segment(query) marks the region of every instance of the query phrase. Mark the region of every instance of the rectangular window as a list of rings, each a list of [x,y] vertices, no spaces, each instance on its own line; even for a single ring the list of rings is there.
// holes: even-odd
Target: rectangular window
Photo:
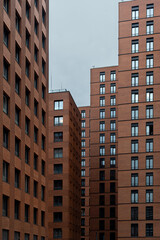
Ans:
[[[62,196],[54,196],[54,206],[62,206],[63,200]]]
[[[105,122],[104,121],[100,121],[99,127],[100,131],[105,131]]]
[[[133,6],[132,9],[132,20],[138,19],[139,17],[139,6]]]
[[[100,82],[105,82],[105,72],[100,72]]]
[[[138,53],[139,49],[139,40],[132,40],[132,53]]]
[[[146,72],[146,85],[153,85],[153,71],[149,72]]]
[[[3,229],[2,232],[2,240],[9,240],[9,230],[7,230]]]
[[[81,147],[83,147],[84,149],[85,145],[85,140],[83,138],[81,141]]]
[[[112,121],[114,120],[110,121],[110,129],[111,131],[115,131],[116,129],[116,121]]]
[[[30,6],[27,0],[26,3],[26,16],[29,21],[30,19]]]
[[[29,193],[30,189],[30,185],[29,187],[30,183],[30,179],[29,176],[25,175],[25,192],[28,193]]]
[[[146,169],[153,169],[153,156],[146,156]]]
[[[138,168],[138,157],[132,157],[131,160],[131,169],[133,170],[137,170]]]
[[[153,220],[153,206],[147,206],[146,209],[146,220]]]
[[[43,7],[42,8],[42,21],[45,26],[46,20],[46,13]]]
[[[153,122],[147,122],[146,125],[146,135],[148,136],[153,135]]]
[[[55,212],[54,215],[54,222],[62,222],[62,212]]]
[[[138,219],[138,207],[131,207],[131,220],[133,221],[137,221]]]
[[[81,162],[81,167],[85,167],[85,159],[82,159]]]
[[[147,4],[146,11],[147,11],[146,16],[147,14],[147,18],[153,17],[154,15],[154,4]]]
[[[38,131],[37,127],[34,127],[34,142],[37,143],[38,143]]]
[[[29,205],[25,204],[25,222],[29,222],[29,209],[30,209]]]
[[[132,103],[138,103],[139,91],[137,90],[133,90],[131,91],[132,99]]]
[[[15,26],[18,33],[20,34],[21,26],[21,19],[17,11],[16,12],[15,16],[16,14],[15,19]]]
[[[146,41],[146,50],[149,51],[153,51],[154,47],[154,39],[152,38],[147,38]]]
[[[27,48],[29,49],[30,47],[30,34],[28,30],[26,28],[26,42],[25,43]]]
[[[85,120],[82,120],[81,123],[81,128],[85,128],[86,123]]]
[[[54,142],[62,142],[63,140],[63,132],[54,132]]]
[[[131,153],[138,153],[138,140],[131,140]]]
[[[111,108],[110,111],[110,116],[111,118],[115,118],[116,116],[116,109],[115,108]]]
[[[146,190],[146,203],[152,203],[153,201],[153,190]]]
[[[38,36],[38,22],[36,18],[34,20],[34,31],[37,36]]]
[[[15,209],[14,214],[15,219],[19,219],[20,215],[19,217],[20,213],[20,202],[17,200],[15,200],[15,207],[14,211]]]
[[[105,109],[100,109],[100,119],[104,119],[105,117]]]
[[[112,106],[116,105],[116,96],[114,95],[115,96],[111,96],[110,99],[110,105]]]
[[[44,135],[42,134],[41,147],[41,149],[45,151],[45,144],[46,140]]]
[[[63,116],[56,116],[58,117],[54,117],[54,126],[63,126]]]
[[[149,105],[147,106],[146,107],[146,117],[147,119],[152,118],[153,118],[153,105]]]
[[[111,71],[110,74],[110,79],[111,81],[115,81],[116,79],[116,71]]]
[[[38,156],[35,152],[34,154],[34,170],[37,170],[38,168]]]
[[[99,166],[100,168],[104,168],[105,166],[105,158],[100,158],[99,161]]]
[[[81,157],[85,157],[85,149],[82,149],[81,152]]]
[[[132,174],[131,175],[131,186],[133,187],[137,187],[138,185],[138,174],[136,173]]]
[[[84,138],[85,138],[85,130],[82,130],[81,133],[81,137]]]
[[[110,148],[110,155],[116,155],[116,146],[115,145],[111,145]]]
[[[9,14],[9,0],[4,0],[3,2],[3,6],[6,12]]]
[[[61,180],[54,180],[54,190],[62,190],[63,188],[63,181]]]
[[[153,186],[153,173],[146,173],[146,186]]]
[[[116,84],[115,83],[111,83],[110,88],[110,93],[116,93]]]
[[[54,110],[63,110],[63,100],[58,100],[60,101],[54,101]]]
[[[131,203],[138,203],[138,190],[131,190]]]
[[[15,155],[18,157],[20,157],[20,141],[16,136],[15,138]]]
[[[84,118],[86,117],[86,113],[85,110],[82,110],[81,113],[81,117]]]
[[[62,237],[62,229],[60,228],[55,228],[53,231],[53,238],[56,239],[61,239]]]
[[[44,34],[42,32],[42,47],[44,51],[46,47],[45,48],[46,44],[46,38]]]
[[[9,163],[8,163],[5,161],[3,161],[3,181],[8,183],[9,179]]]
[[[147,21],[146,24],[146,34],[153,34],[154,32],[154,21]]]
[[[28,59],[26,57],[26,63],[25,72],[27,77],[29,78],[30,74],[30,63]]]
[[[116,162],[115,158],[110,158],[110,168],[114,168],[116,166]]]
[[[15,124],[18,126],[20,126],[20,110],[16,105],[15,107]]]
[[[20,240],[20,232],[16,232],[15,230],[14,235],[14,240]]]
[[[4,127],[3,128],[3,147],[7,148],[8,150],[9,146],[9,130]]]
[[[6,59],[3,59],[3,77],[8,83],[9,79],[9,64]]]
[[[105,154],[105,146],[100,146],[99,151],[100,156],[104,156]]]
[[[2,215],[5,216],[9,216],[9,197],[5,195],[3,195],[3,204]]]
[[[36,224],[37,224],[38,220],[37,222],[38,217],[37,219],[38,215],[38,209],[37,208],[33,208],[33,223]]]
[[[138,114],[139,116],[138,111],[138,107],[131,107],[131,119],[134,120],[138,119]]]
[[[4,92],[3,94],[3,112],[8,115],[9,113],[9,98]]]
[[[138,224],[131,224],[131,237],[138,237]]]
[[[43,159],[41,162],[41,173],[44,177],[45,175],[45,161]]]
[[[100,181],[104,181],[105,179],[105,171],[100,171],[99,174],[99,179]]]
[[[21,50],[19,45],[16,43],[15,50],[15,58],[18,64],[20,64],[20,54]]]
[[[100,106],[105,106],[105,97],[100,97]]]
[[[116,180],[116,174],[115,170],[110,170],[110,180]]]
[[[111,133],[110,136],[110,141],[111,143],[115,143],[116,141],[116,134],[115,133]]]
[[[29,134],[29,129],[30,125],[30,121],[26,116],[25,121],[25,132],[28,136]]]
[[[3,30],[3,42],[8,49],[9,47],[9,36],[10,32],[6,25],[4,25]]]
[[[38,195],[38,182],[34,180],[33,189],[34,197],[36,197],[37,199]]]
[[[153,139],[146,139],[146,152],[153,152]]]
[[[100,84],[100,94],[105,94],[105,84]]]
[[[146,225],[146,237],[153,237],[153,224],[151,223],[147,224]]]
[[[138,36],[139,34],[139,23],[132,23],[132,36]]]
[[[146,58],[146,68],[153,68],[153,54],[149,55],[147,55]]]
[[[29,107],[30,101],[30,92],[26,87],[25,96],[25,102],[28,107]]]
[[[139,68],[139,57],[135,56],[137,57],[132,57],[131,61],[132,59],[132,70],[135,70]]]
[[[45,201],[45,186],[42,185],[41,188],[41,200],[44,201]]]
[[[131,125],[131,136],[138,136],[138,123],[134,123],[132,124]]]
[[[100,193],[104,193],[105,191],[105,183],[99,183],[99,191]]]
[[[19,170],[15,168],[15,188],[20,188],[20,170]]]
[[[105,134],[100,134],[100,139],[99,140],[100,144],[105,143]]]
[[[46,63],[44,59],[42,57],[42,72],[44,76],[45,74],[46,69],[45,71],[46,68]]]
[[[19,96],[20,94],[20,84],[21,80],[19,76],[16,74],[15,75],[15,91]]]

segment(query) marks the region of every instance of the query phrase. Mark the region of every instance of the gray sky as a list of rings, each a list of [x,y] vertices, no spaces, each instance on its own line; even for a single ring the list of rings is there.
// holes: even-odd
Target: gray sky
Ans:
[[[64,88],[70,91],[78,106],[85,106],[90,104],[90,69],[92,66],[99,67],[118,65],[118,0],[49,0],[50,4],[50,72],[50,90]]]

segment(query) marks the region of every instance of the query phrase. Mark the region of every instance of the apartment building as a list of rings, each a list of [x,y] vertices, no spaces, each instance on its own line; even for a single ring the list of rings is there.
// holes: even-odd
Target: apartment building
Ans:
[[[91,219],[89,217],[90,213],[90,202],[89,198],[90,184],[89,179],[90,181],[90,107],[80,107],[79,110],[81,113],[81,240],[89,240],[89,236],[90,224],[89,220]]]
[[[160,150],[159,146],[160,140],[160,94],[159,96],[160,88],[160,48],[159,43],[160,33],[159,29],[160,13],[160,1],[156,0],[137,0],[133,1],[123,2],[119,4],[119,77],[118,100],[118,239],[129,239],[133,238],[144,239],[154,239],[156,240],[160,238],[160,200],[159,196],[160,170],[160,161],[159,163]]]
[[[37,1],[31,0],[22,1],[14,0],[5,0],[0,2],[1,15],[0,28],[0,97],[1,101],[0,112],[0,127],[1,131],[0,146],[0,221],[0,239],[5,240],[13,239],[18,240],[40,239],[43,240],[47,239],[47,227],[46,204],[47,197],[46,192],[46,162],[47,158],[46,147],[47,141],[46,137],[47,119],[47,104],[48,74],[48,1],[41,0]]]
[[[69,91],[61,90],[58,92],[53,92],[49,94],[49,143],[48,148],[49,152],[48,167],[48,192],[49,196],[48,201],[48,221],[49,231],[48,240],[56,239],[73,240],[80,240],[81,202],[81,115]]]

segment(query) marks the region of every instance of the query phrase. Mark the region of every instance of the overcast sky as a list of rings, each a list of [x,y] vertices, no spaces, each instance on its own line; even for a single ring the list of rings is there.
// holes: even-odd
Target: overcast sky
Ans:
[[[50,4],[50,41],[49,45],[50,57],[50,89],[66,89],[70,91],[78,106],[86,106],[90,104],[90,70],[92,66],[99,67],[110,66],[118,64],[118,0],[49,0]]]

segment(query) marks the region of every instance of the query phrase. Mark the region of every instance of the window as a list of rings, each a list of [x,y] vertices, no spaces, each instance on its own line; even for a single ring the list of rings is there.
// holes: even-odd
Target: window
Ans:
[[[81,127],[84,128],[85,128],[85,122],[86,124],[85,120],[82,120],[81,123]]]
[[[132,57],[132,70],[138,69],[139,67],[139,57]]]
[[[131,125],[131,136],[138,136],[138,123],[134,123],[132,124]]]
[[[45,74],[46,63],[44,59],[42,59],[42,72],[44,76]]]
[[[38,240],[38,236],[37,235],[33,235],[33,240]]]
[[[3,181],[8,183],[9,179],[9,163],[8,163],[5,161],[3,161]]]
[[[110,195],[110,205],[115,205],[116,202],[115,195]]]
[[[138,19],[139,17],[139,6],[133,6],[132,9],[132,20]]]
[[[104,230],[105,226],[105,221],[103,220],[99,220],[99,230]]]
[[[29,135],[29,131],[30,121],[26,116],[25,121],[25,132],[28,136]]]
[[[14,235],[14,240],[20,240],[20,232],[16,232],[15,230]]]
[[[45,94],[46,90],[46,88],[42,83],[42,99],[45,100],[45,96],[46,92]]]
[[[131,207],[131,220],[134,221],[138,220],[138,207]]]
[[[152,203],[153,201],[153,190],[146,190],[146,202],[148,203]]]
[[[113,168],[116,166],[116,162],[115,158],[110,158],[110,167]]]
[[[116,153],[116,149],[115,145],[111,145],[110,148],[110,155],[115,155]]]
[[[154,42],[153,38],[147,38],[146,41],[146,51],[153,51],[153,40]]]
[[[82,110],[81,113],[81,117],[84,118],[86,117],[86,113],[85,110]]]
[[[38,22],[36,18],[34,20],[34,31],[37,36],[38,34]]]
[[[131,169],[133,170],[137,170],[138,168],[138,157],[132,157],[131,160]]]
[[[85,157],[85,149],[82,149],[81,152],[81,157]]]
[[[105,109],[100,109],[100,119],[104,119],[105,117]]]
[[[46,139],[45,141],[45,136],[42,134],[41,149],[45,151],[45,143]]]
[[[3,128],[3,147],[7,148],[8,150],[9,146],[9,130],[4,127]]]
[[[146,58],[146,68],[153,68],[153,54],[149,55],[147,55]]]
[[[104,240],[105,238],[105,233],[99,233],[99,240]]]
[[[4,92],[3,94],[3,112],[8,115],[9,113],[9,98]]]
[[[138,237],[138,224],[131,224],[131,237]]]
[[[112,121],[114,120],[110,121],[110,130],[112,131],[116,130],[116,121]]]
[[[61,164],[54,164],[54,174],[62,174],[63,172],[63,165]]]
[[[110,170],[110,180],[116,180],[116,175],[115,170]]]
[[[84,138],[85,138],[85,130],[82,130],[81,133],[81,137]]]
[[[137,53],[139,50],[139,40],[132,40],[132,53]]]
[[[62,190],[63,188],[63,181],[61,180],[54,180],[54,190]]]
[[[146,24],[146,34],[153,34],[154,32],[154,22],[152,21],[147,21]]]
[[[153,152],[153,139],[146,139],[146,152]]]
[[[15,207],[14,211],[15,209],[14,214],[15,219],[19,219],[20,215],[19,217],[20,213],[20,202],[17,200],[15,200]]]
[[[36,45],[34,45],[34,58],[35,62],[38,62],[38,49]]]
[[[132,120],[134,120],[138,119],[138,107],[131,107],[131,116]]]
[[[110,240],[115,240],[116,239],[115,236],[115,232],[110,232]],[[103,239],[102,238],[102,240],[103,240]]]
[[[17,11],[16,12],[16,16],[15,23],[16,29],[20,35],[20,29],[21,19]]]
[[[44,110],[42,108],[42,123],[45,127],[45,116],[46,114]]]
[[[20,170],[19,170],[15,168],[15,188],[20,188]]]
[[[104,193],[105,191],[105,183],[99,183],[99,191],[100,193]]]
[[[115,218],[116,214],[115,213],[115,209],[116,208],[112,207],[110,209],[110,218]]]
[[[20,54],[21,50],[18,44],[16,42],[15,51],[15,58],[18,64],[20,64]]]
[[[153,206],[147,206],[146,209],[146,220],[153,220]]]
[[[110,88],[110,93],[116,93],[116,84],[115,83],[111,83]]]
[[[29,21],[30,19],[30,6],[27,0],[26,3],[26,16]]]
[[[36,224],[37,224],[37,220],[38,210],[37,208],[33,208],[33,223]]]
[[[139,82],[139,74],[137,73],[133,73],[132,72],[131,79],[132,84],[130,85],[134,86],[138,86]]]
[[[104,206],[105,202],[105,196],[104,195],[100,195],[99,198],[99,205]]]
[[[81,226],[85,226],[85,218],[81,218]]]
[[[137,187],[138,185],[138,174],[136,173],[132,174],[131,175],[131,186],[133,187]]]
[[[153,71],[149,72],[146,72],[146,85],[153,85]]]
[[[99,174],[99,179],[100,181],[104,181],[105,179],[105,171],[100,171]]]
[[[38,195],[38,182],[34,180],[33,189],[34,197],[36,197],[37,199]]]
[[[138,103],[138,94],[139,94],[138,90],[133,90],[131,91],[132,97],[132,103]]]
[[[2,215],[5,216],[9,216],[9,197],[5,195],[3,195],[3,204]]]
[[[3,30],[3,42],[8,49],[9,47],[9,35],[10,33],[6,25],[4,25]]]
[[[85,140],[83,138],[81,141],[81,147],[83,147],[84,149],[85,145]]]
[[[38,116],[38,103],[36,99],[34,99],[34,112],[35,116]]]
[[[62,126],[63,124],[63,116],[56,116],[58,117],[54,117],[54,125],[57,126]]]
[[[24,240],[30,240],[30,235],[25,233],[25,237]]]
[[[9,79],[9,64],[6,59],[3,59],[3,77],[8,83]]]
[[[81,179],[81,187],[85,187],[85,179]]]
[[[110,191],[111,193],[115,193],[115,182],[111,182],[110,185]]]
[[[111,133],[110,136],[110,141],[111,143],[115,143],[116,141],[116,134],[115,133]]]
[[[81,177],[85,177],[85,169],[82,169],[81,172]]]
[[[110,79],[111,81],[115,81],[116,79],[116,71],[111,71],[110,74]]]
[[[105,122],[104,121],[100,121],[99,127],[100,131],[105,131]]]
[[[42,47],[45,51],[46,40],[45,36],[42,32]]]
[[[63,199],[62,196],[54,196],[54,206],[62,206]]]
[[[9,14],[9,0],[4,0],[3,2],[3,6],[6,12]]]
[[[38,130],[35,126],[34,128],[34,142],[37,143],[38,143]]]
[[[41,188],[41,200],[44,201],[45,201],[45,186],[42,185]]]
[[[146,156],[146,169],[153,169],[153,156]]]
[[[30,72],[30,63],[26,57],[26,63],[25,72],[27,77],[29,78]]]
[[[153,173],[146,173],[146,186],[153,186]]]
[[[34,164],[33,162],[34,166],[34,170],[37,170],[38,168],[38,155],[34,153]]]
[[[100,97],[100,106],[105,106],[105,97]]]
[[[29,176],[25,175],[25,192],[28,193],[29,193],[30,188],[29,190],[30,179]]]
[[[131,153],[137,153],[138,151],[138,140],[132,140],[131,143]]]
[[[105,143],[105,134],[100,134],[100,139],[99,140],[100,144]]]
[[[62,158],[63,156],[63,148],[54,148],[54,158]]]
[[[29,50],[30,46],[30,34],[28,30],[26,28],[26,46]]]
[[[41,162],[41,173],[44,177],[45,175],[45,161],[43,159]]]
[[[116,96],[114,95],[115,96],[111,96],[110,99],[110,104],[111,106],[116,105]]]
[[[139,23],[132,23],[132,36],[138,36],[139,34]]]
[[[100,158],[99,161],[100,168],[104,168],[105,166],[105,158]]]
[[[152,135],[153,135],[153,122],[147,122],[146,125],[146,134],[147,136]]]
[[[29,222],[29,205],[25,204],[25,222]]]
[[[56,239],[58,238],[59,239],[63,238],[62,237],[62,229],[60,228],[55,228],[53,231],[53,238]]]
[[[16,136],[15,138],[15,155],[18,157],[20,157],[20,141]]]
[[[54,222],[62,222],[62,212],[55,212],[54,215]]]
[[[146,224],[146,237],[152,237],[153,235],[153,224],[149,223],[150,224]]]
[[[46,22],[46,13],[43,7],[42,8],[42,19],[44,26]]]
[[[99,151],[100,156],[104,156],[105,154],[105,146],[100,146]]]
[[[111,118],[115,118],[116,116],[116,108],[111,108],[110,111],[110,116]]]
[[[131,203],[138,203],[138,190],[131,190]]]
[[[9,230],[7,230],[3,229],[2,232],[2,240],[9,240]]]
[[[153,105],[149,105],[147,106],[146,107],[146,118],[148,119],[149,118],[153,118]]]
[[[60,101],[54,101],[54,110],[63,110],[63,100],[58,100]]]
[[[147,4],[146,11],[147,9],[147,15],[146,13],[147,17],[147,18],[155,16],[154,15],[154,4]]]
[[[15,75],[15,91],[19,96],[20,94],[20,84],[21,80],[19,76],[16,74]]]
[[[20,124],[20,110],[16,105],[15,110],[15,123],[18,127]]]
[[[105,94],[105,84],[100,84],[100,94]]]
[[[63,132],[54,132],[54,142],[62,142],[63,140]]]
[[[30,92],[26,87],[25,96],[25,102],[28,107],[29,107],[30,101]]]
[[[100,72],[100,82],[105,82],[105,72]]]

